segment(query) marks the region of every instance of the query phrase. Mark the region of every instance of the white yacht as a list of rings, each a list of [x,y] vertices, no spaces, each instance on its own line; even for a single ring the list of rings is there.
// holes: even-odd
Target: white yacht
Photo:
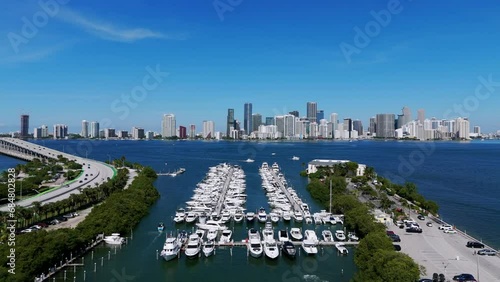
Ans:
[[[196,258],[199,254],[201,250],[201,240],[197,234],[193,234],[191,235],[190,235],[187,243],[185,251],[185,255],[189,258]]]
[[[345,243],[336,243],[335,246],[340,254],[345,255],[349,254],[348,253],[348,251],[344,244]]]
[[[230,215],[229,211],[225,210],[227,211],[223,211],[221,218],[221,222],[223,223],[227,223],[231,218],[231,213]]]
[[[338,241],[345,241],[346,239],[346,238],[345,234],[343,230],[336,230],[335,232],[335,236]]]
[[[308,240],[316,243],[316,244],[318,243],[318,239],[316,234],[314,230],[306,230],[304,233],[304,240]]]
[[[200,240],[204,240],[203,239],[205,235],[205,230],[201,229],[197,229],[195,232],[195,234],[197,234],[200,239]]]
[[[204,224],[199,223],[195,225],[200,229],[209,230],[226,230],[227,228],[228,227],[224,225],[217,221],[209,220]]]
[[[356,236],[355,233],[351,232],[349,232],[347,238],[351,241],[359,241],[359,237]]]
[[[197,218],[197,214],[193,212],[188,212],[186,217],[185,219],[186,223],[193,223]]]
[[[300,229],[301,228],[291,228],[290,230],[290,234],[293,240],[299,241],[303,239],[302,233]]]
[[[304,251],[309,255],[313,255],[318,253],[317,244],[316,242],[309,240],[305,239],[302,243],[301,246]]]
[[[279,222],[280,216],[279,218],[278,214],[271,212],[269,215],[272,222],[275,223]]]
[[[288,211],[284,211],[282,216],[284,221],[288,221],[287,222],[291,220],[291,216],[289,212]]]
[[[214,254],[215,246],[215,244],[213,240],[208,240],[207,242],[203,243],[202,250],[202,251],[206,257],[208,257]]]
[[[248,236],[249,238],[247,243],[247,247],[249,250],[251,256],[257,258],[261,256],[262,256],[263,250],[263,249],[259,232],[252,228],[248,231]]]
[[[109,236],[105,236],[104,239],[105,243],[112,245],[120,245],[124,243],[125,243],[125,238],[121,237],[119,233],[113,233]]]
[[[293,155],[292,160],[300,160],[300,158],[296,156],[294,156]]]
[[[261,168],[264,169],[268,169],[269,167],[267,162],[263,162]]]
[[[263,241],[274,240],[274,233],[273,228],[271,222],[266,222],[266,224],[264,230],[262,231],[263,237]]]
[[[321,225],[323,222],[323,218],[320,216],[322,215],[316,214],[313,215],[314,223],[317,225]]]
[[[236,212],[235,213],[233,217],[234,221],[237,223],[242,222],[244,217],[244,215],[242,211],[240,210]]]
[[[181,245],[177,237],[167,237],[162,250],[161,252],[161,256],[163,257],[165,261],[169,261],[178,257],[179,253],[181,249]]]
[[[297,211],[294,214],[294,218],[295,222],[299,222],[299,223],[303,221],[303,216],[301,212]]]
[[[218,234],[218,230],[214,229],[210,229],[212,230],[208,230],[207,235],[207,240],[215,240],[217,238]]]
[[[277,244],[275,240],[273,239],[269,239],[271,240],[265,240],[264,243],[264,252],[266,256],[267,257],[271,259],[276,259],[279,255],[279,249]]]
[[[176,223],[180,223],[184,221],[185,219],[186,213],[185,215],[185,210],[182,208],[181,208],[177,210],[175,215],[173,219],[174,222]]]
[[[231,230],[223,230],[221,236],[219,240],[219,244],[231,243],[232,232]]]
[[[332,242],[334,241],[332,232],[329,230],[323,230],[322,233],[323,240],[326,242]]]
[[[311,216],[309,215],[308,215],[304,216],[304,217],[306,224],[312,224],[313,222],[313,220]]]
[[[264,208],[260,208],[258,214],[258,218],[259,222],[263,223],[267,221],[267,216],[266,212]]]
[[[286,230],[280,230],[278,233],[278,238],[280,242],[284,242],[289,241],[288,231]]]
[[[252,223],[255,218],[255,213],[253,212],[247,212],[245,217],[246,217],[247,222]]]
[[[245,159],[245,162],[252,163],[254,162],[254,160],[250,158],[249,157],[246,161]]]

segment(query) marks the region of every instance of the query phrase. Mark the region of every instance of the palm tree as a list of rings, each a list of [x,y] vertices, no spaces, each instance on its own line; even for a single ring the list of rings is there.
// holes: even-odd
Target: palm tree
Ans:
[[[32,203],[32,207],[31,208],[33,212],[36,216],[37,220],[39,217],[39,215],[41,211],[41,203],[38,201],[36,201]]]

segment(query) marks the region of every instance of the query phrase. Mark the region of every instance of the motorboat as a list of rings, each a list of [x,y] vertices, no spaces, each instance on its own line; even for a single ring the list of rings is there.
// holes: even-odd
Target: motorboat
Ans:
[[[266,222],[266,224],[264,230],[262,232],[264,241],[271,240],[271,239],[274,240],[274,233],[273,229],[272,224],[271,222]]]
[[[188,236],[188,235],[186,231],[183,230],[179,232],[177,236],[178,242],[181,246],[185,244],[186,242],[187,244]]]
[[[124,243],[125,243],[125,238],[121,237],[119,233],[113,233],[109,236],[105,236],[103,240],[105,241],[105,243],[112,245],[120,245]]]
[[[195,234],[197,234],[202,241],[205,235],[205,230],[201,229],[197,229],[195,232]]]
[[[255,161],[253,159],[249,158],[246,160],[244,161],[248,163],[252,163]]]
[[[312,224],[313,222],[313,220],[311,216],[309,215],[308,215],[304,216],[304,217],[306,224]]]
[[[185,250],[185,255],[189,258],[195,258],[200,254],[201,246],[201,240],[197,234],[192,234],[191,236],[190,234]]]
[[[222,214],[221,218],[221,222],[226,223],[231,219],[231,213],[230,215],[229,211],[224,211]]]
[[[202,250],[203,254],[204,252],[205,257],[208,257],[214,254],[215,248],[215,244],[214,240],[208,240],[207,242],[203,243]]]
[[[338,241],[345,241],[346,239],[346,238],[345,234],[343,230],[336,230],[335,232],[335,236]]]
[[[300,229],[301,228],[291,228],[290,231],[290,235],[293,241],[294,240],[299,241],[303,239],[302,233]]]
[[[193,212],[188,212],[186,217],[185,219],[186,223],[193,223],[197,218],[197,214]]]
[[[208,230],[207,235],[207,240],[214,240],[216,239],[218,234],[218,230],[214,229],[210,230]]]
[[[219,241],[219,245],[220,244],[230,243],[231,242],[232,232],[231,230],[223,230]]]
[[[236,223],[239,223],[243,221],[244,215],[242,211],[238,211],[234,214],[233,218]]]
[[[291,216],[289,212],[288,211],[284,211],[282,215],[284,221],[289,222],[291,220]]]
[[[329,230],[323,230],[322,233],[323,240],[326,242],[332,242],[334,241],[332,232]]]
[[[269,167],[267,162],[263,162],[261,166],[261,169],[268,169]]]
[[[309,239],[305,239],[302,243],[301,246],[305,253],[309,255],[314,255],[318,253],[317,244],[317,243]]]
[[[226,230],[227,228],[228,227],[224,225],[217,221],[211,220],[209,220],[204,224],[199,223],[195,225],[200,229],[209,230]]]
[[[348,253],[348,249],[346,248],[344,243],[336,243],[335,246],[340,254],[345,255],[349,254]]]
[[[347,237],[349,240],[350,241],[359,241],[359,237],[356,236],[355,233],[351,232],[349,232]]]
[[[247,222],[253,222],[253,221],[255,217],[255,213],[253,212],[247,212],[246,214],[246,218]]]
[[[279,255],[279,249],[277,244],[275,240],[273,239],[269,239],[271,240],[265,240],[264,243],[264,250],[265,256],[271,259],[276,259]]]
[[[201,213],[198,217],[198,222],[203,224],[206,223],[207,217],[206,213]]]
[[[316,234],[314,230],[306,230],[304,233],[304,241],[308,240],[309,241],[313,242],[317,244],[318,243],[318,239]]]
[[[157,227],[157,229],[160,233],[161,232],[164,230],[164,226],[165,227],[163,222],[160,222]]]
[[[289,241],[285,241],[287,242],[284,242],[281,248],[282,248],[282,252],[288,257],[291,258],[295,258],[296,256],[296,249],[294,245],[294,244]]]
[[[177,210],[173,220],[176,223],[180,223],[184,221],[185,219],[186,213],[185,215],[185,210],[182,208],[181,208]]]
[[[169,261],[175,258],[177,258],[181,249],[181,245],[177,237],[168,237],[168,235],[165,242],[161,253],[161,257],[163,257],[165,261]]]
[[[301,212],[298,211],[294,213],[294,218],[295,222],[299,222],[299,223],[303,221],[303,216]]]
[[[266,212],[264,208],[260,208],[258,214],[258,218],[259,222],[263,223],[267,221],[267,216]]]
[[[314,222],[316,225],[320,225],[324,222],[323,221],[322,217],[318,214],[314,214],[313,217]]]
[[[279,222],[280,217],[275,213],[270,213],[269,216],[270,214],[270,218],[273,223],[275,223]]]
[[[248,236],[247,247],[249,250],[251,256],[257,258],[261,256],[262,256],[263,250],[263,249],[259,232],[253,228],[251,228],[248,232]]]
[[[278,238],[280,242],[285,242],[289,241],[288,231],[286,230],[280,230],[278,233]]]
[[[300,158],[296,156],[294,156],[293,155],[292,160],[300,160]]]

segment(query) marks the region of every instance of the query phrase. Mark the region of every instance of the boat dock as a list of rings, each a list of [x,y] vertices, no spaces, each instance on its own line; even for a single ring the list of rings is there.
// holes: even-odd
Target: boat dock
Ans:
[[[336,244],[341,243],[347,246],[355,246],[359,244],[359,242],[357,241],[346,241],[340,242],[336,241],[332,242],[319,241],[317,245],[318,246],[331,247],[335,247]],[[248,243],[244,240],[242,241],[233,242],[225,243],[216,243],[214,244],[218,247],[247,247]],[[300,241],[289,241],[292,243],[296,246],[299,246],[303,243]],[[282,243],[278,241],[278,245],[282,245]]]
[[[292,196],[285,185],[281,180],[273,169],[269,168],[263,168],[262,171],[263,174],[266,174],[271,176],[273,181],[278,184],[279,188],[284,194],[288,200],[294,211],[295,212],[300,212],[304,216],[304,212],[302,208]]]
[[[225,197],[231,182],[234,170],[235,169],[231,167],[228,172],[227,175],[223,188],[216,205],[215,210],[216,213],[219,217],[220,215],[222,210]]]

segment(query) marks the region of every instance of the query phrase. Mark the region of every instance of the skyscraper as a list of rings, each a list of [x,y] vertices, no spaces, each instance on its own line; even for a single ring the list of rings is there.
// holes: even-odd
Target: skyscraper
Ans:
[[[252,114],[252,132],[254,131],[258,131],[259,126],[262,124],[262,115],[257,113],[256,114]]]
[[[394,138],[395,136],[395,115],[393,114],[377,114],[376,117],[376,135],[377,137],[386,138]]]
[[[84,138],[88,138],[89,136],[89,122],[85,120],[83,120],[82,123],[82,127],[81,136]]]
[[[360,120],[354,120],[353,123],[353,130],[357,131],[359,136],[363,135],[363,128],[362,121]]]
[[[284,115],[284,137],[293,137],[295,134],[295,118],[297,118],[293,115],[289,114],[288,115]]]
[[[215,125],[214,121],[209,121],[205,120],[204,122],[203,120],[203,138],[210,139],[215,137]]]
[[[419,109],[418,112],[418,122],[419,120],[422,125],[424,124],[425,116],[425,110],[423,109]]]
[[[319,124],[322,119],[324,119],[324,112],[323,110],[319,110],[318,112],[317,110],[316,118],[316,122]]]
[[[230,136],[231,128],[232,126],[234,129],[234,109],[228,109],[227,119],[227,123],[226,136],[228,137]]]
[[[315,102],[307,102],[307,119],[311,122],[316,122],[317,112],[317,103]]]
[[[296,117],[299,117],[299,112],[295,110],[288,113]]]
[[[266,117],[266,121],[265,123],[266,127],[268,125],[274,125],[274,117]]]
[[[196,131],[196,126],[193,124],[191,124],[190,127],[190,138],[194,139],[196,135],[195,129]]]
[[[347,136],[343,136],[346,138],[350,138],[353,136],[351,135],[353,128],[353,123],[351,118],[345,118],[344,121],[344,125],[343,127],[344,131],[347,131]]]
[[[162,122],[162,137],[164,138],[168,138],[176,136],[176,119],[174,114],[164,114]]]
[[[401,127],[405,125],[411,121],[411,111],[409,107],[405,106],[402,109],[402,117],[403,115],[402,123]]]
[[[67,125],[61,124],[57,124],[52,128],[54,129],[53,134],[53,138],[56,139],[62,139],[68,136],[68,129]]]
[[[375,117],[371,117],[369,121],[369,126],[368,130],[370,133],[372,135],[376,133],[376,119]]]
[[[20,116],[21,121],[20,136],[21,138],[25,138],[29,137],[29,115],[24,114]]]
[[[253,130],[252,121],[252,103],[245,103],[244,106],[244,129],[246,134],[249,135],[250,135],[252,128]]]
[[[100,135],[99,122],[93,121],[92,123],[91,121],[90,136],[92,138],[100,138]]]
[[[182,139],[186,139],[187,137],[187,132],[186,127],[182,126],[180,126],[179,129],[179,138]]]

